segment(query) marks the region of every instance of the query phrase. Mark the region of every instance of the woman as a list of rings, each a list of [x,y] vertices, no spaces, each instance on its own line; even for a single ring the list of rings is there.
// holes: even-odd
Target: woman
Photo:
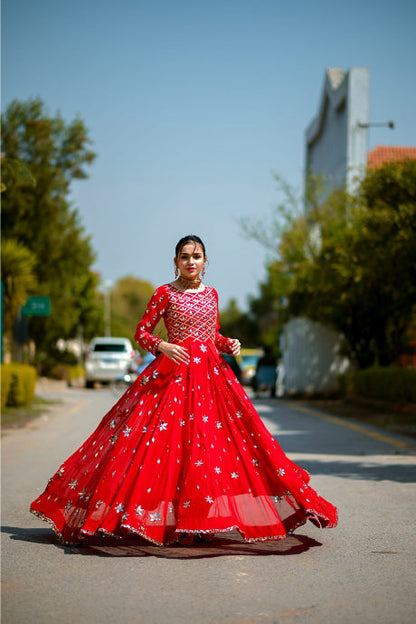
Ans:
[[[138,326],[135,337],[138,343],[156,357],[103,419],[96,430],[78,451],[68,459],[51,479],[45,491],[31,506],[31,512],[50,523],[64,542],[73,544],[86,536],[101,533],[123,537],[131,531],[162,546],[177,541],[189,544],[195,535],[208,541],[217,533],[237,529],[246,541],[281,539],[309,519],[319,527],[331,527],[337,523],[337,509],[308,486],[309,475],[286,457],[277,442],[264,426],[243,389],[219,352],[239,355],[239,340],[224,337],[219,333],[217,292],[202,283],[207,259],[204,244],[198,236],[190,235],[179,240],[175,252],[175,280],[156,289]],[[162,317],[168,330],[168,342],[151,333]]]

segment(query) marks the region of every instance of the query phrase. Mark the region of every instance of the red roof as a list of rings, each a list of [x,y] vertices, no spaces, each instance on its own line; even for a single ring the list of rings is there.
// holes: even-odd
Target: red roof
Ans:
[[[387,162],[394,161],[402,161],[408,159],[416,159],[416,147],[394,146],[388,146],[378,145],[369,152],[367,156],[367,164],[369,168],[377,168]]]

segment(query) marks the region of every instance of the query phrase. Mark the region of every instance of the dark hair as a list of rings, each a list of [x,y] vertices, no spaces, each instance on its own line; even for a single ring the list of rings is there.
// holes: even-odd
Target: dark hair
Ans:
[[[177,244],[175,248],[175,257],[177,258],[179,255],[182,249],[186,244],[190,243],[199,244],[202,248],[204,256],[205,257],[206,257],[206,253],[205,246],[203,242],[198,236],[194,235],[187,235],[180,239]]]

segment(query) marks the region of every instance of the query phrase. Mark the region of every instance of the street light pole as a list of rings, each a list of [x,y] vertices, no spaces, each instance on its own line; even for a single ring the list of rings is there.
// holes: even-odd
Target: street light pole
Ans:
[[[108,280],[103,281],[104,291],[105,315],[105,336],[110,338],[111,334],[111,292],[112,282]]]

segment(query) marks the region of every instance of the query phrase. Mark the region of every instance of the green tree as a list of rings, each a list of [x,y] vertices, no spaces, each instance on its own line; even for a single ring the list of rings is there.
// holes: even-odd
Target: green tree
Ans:
[[[14,239],[2,240],[1,251],[1,256],[2,278],[4,286],[4,327],[6,335],[10,338],[12,334],[14,321],[20,308],[25,302],[28,296],[34,292],[36,285],[36,279],[34,273],[35,257],[25,246]]]
[[[334,328],[344,334],[347,353],[363,368],[376,363],[383,365],[391,363],[403,349],[416,303],[416,160],[399,163],[388,163],[379,169],[366,172],[355,195],[350,195],[342,190],[335,191],[320,203],[316,185],[311,185],[307,210],[294,213],[287,208],[284,217],[274,220],[276,259],[269,268],[269,286],[276,300],[280,301],[281,314],[287,317],[303,315]],[[291,205],[292,195],[287,202],[287,207]],[[261,232],[257,231],[257,238],[261,240]]]
[[[61,338],[67,339],[75,336],[81,324],[85,330],[86,338],[100,324],[103,313],[97,298],[97,278],[90,270],[95,258],[89,237],[85,233],[76,209],[72,207],[69,199],[70,185],[73,180],[87,178],[86,167],[93,162],[95,155],[89,148],[91,142],[83,122],[78,118],[67,124],[59,115],[53,117],[49,116],[42,101],[38,99],[32,99],[25,102],[12,101],[2,118],[2,151],[7,165],[3,181],[2,208],[3,237],[17,239],[36,257],[34,270],[38,284],[37,294],[51,297],[52,313],[49,318],[30,319],[29,332],[39,350],[46,352]]]
[[[220,330],[223,335],[234,338],[238,338],[244,347],[258,346],[259,342],[259,333],[257,324],[249,314],[241,311],[236,300],[231,298],[226,308],[222,309],[219,314]]]
[[[149,282],[133,276],[127,275],[117,280],[111,291],[111,332],[113,336],[120,336],[130,338],[134,345],[134,334],[138,323],[145,311],[147,305],[154,291],[154,286]],[[160,327],[157,327],[156,332],[160,331]]]

